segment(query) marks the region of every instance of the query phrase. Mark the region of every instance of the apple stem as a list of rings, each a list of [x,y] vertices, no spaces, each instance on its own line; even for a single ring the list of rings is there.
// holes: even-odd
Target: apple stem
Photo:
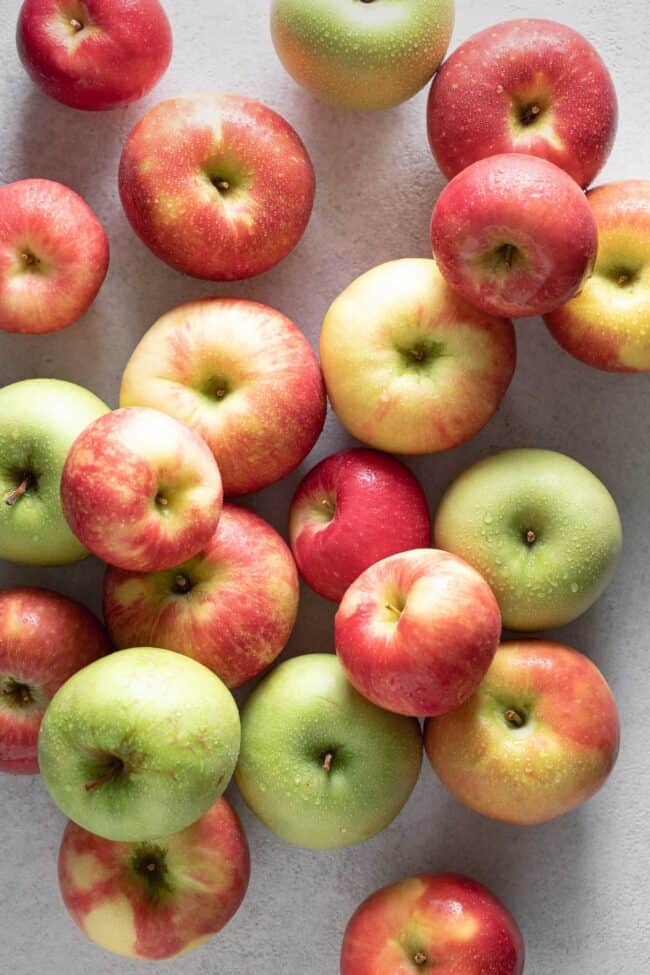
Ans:
[[[385,603],[385,609],[388,610],[394,614],[398,617],[401,616],[401,612],[398,608],[393,605],[389,603]]]
[[[30,476],[24,478],[22,482],[11,491],[9,493],[5,498],[5,503],[9,506],[13,506],[23,494],[24,495],[30,486],[32,479]]]
[[[513,726],[518,727],[522,727],[524,724],[524,720],[520,714],[516,710],[512,709],[509,709],[504,712],[505,719]]]
[[[526,542],[531,545],[535,543],[537,538],[536,533],[532,530],[528,530],[525,536]]]
[[[416,965],[420,966],[426,963],[428,957],[422,952],[417,952],[414,956],[413,960]]]
[[[505,266],[509,269],[511,269],[515,251],[514,245],[508,244],[504,250],[504,262]]]
[[[230,188],[230,184],[228,180],[224,179],[219,179],[215,184],[217,189],[224,191],[228,191]]]
[[[76,33],[83,29],[83,24],[79,20],[75,18],[70,18],[70,25]]]
[[[333,759],[333,754],[328,752],[325,756],[322,766],[323,770],[329,773],[331,770]]]
[[[629,280],[629,276],[626,274],[621,274],[618,279],[618,284],[621,286],[625,285]]]

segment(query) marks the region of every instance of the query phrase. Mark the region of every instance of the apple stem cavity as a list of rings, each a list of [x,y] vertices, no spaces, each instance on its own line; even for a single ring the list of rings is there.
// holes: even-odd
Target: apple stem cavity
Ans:
[[[193,587],[190,579],[183,573],[179,573],[174,577],[173,592],[180,594],[186,594],[190,592]]]
[[[109,782],[114,781],[120,777],[124,771],[125,767],[124,762],[115,756],[111,756],[109,760],[109,764],[105,771],[92,781],[84,783],[86,792],[94,791],[96,789]]]
[[[15,678],[10,677],[4,679],[0,684],[0,695],[19,707],[31,704],[34,699],[28,686],[16,680]]]
[[[538,104],[534,104],[525,108],[521,115],[521,123],[524,125],[529,125],[533,123],[541,113],[541,108]]]
[[[28,490],[33,484],[33,479],[29,474],[13,489],[9,493],[5,498],[5,503],[9,506],[13,506]]]

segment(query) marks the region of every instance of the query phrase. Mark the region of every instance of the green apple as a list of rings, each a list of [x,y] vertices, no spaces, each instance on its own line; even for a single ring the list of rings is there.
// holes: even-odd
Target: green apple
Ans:
[[[131,842],[149,841],[183,829],[201,817],[226,789],[236,765],[240,742],[239,714],[233,697],[217,676],[193,659],[167,650],[140,647],[116,652],[78,671],[53,697],[41,725],[38,756],[43,780],[54,801],[69,818],[91,832],[108,839]]]
[[[622,528],[616,504],[602,482],[580,463],[560,453],[538,449],[512,449],[488,456],[462,473],[447,490],[438,509],[434,525],[434,546],[450,551],[467,561],[486,578],[499,601],[504,627],[520,631],[543,630],[567,624],[585,612],[599,598],[613,576],[622,549]]]
[[[75,538],[64,517],[60,500],[60,480],[63,466],[72,442],[90,423],[109,411],[108,406],[88,390],[70,382],[53,379],[34,379],[15,383],[0,389],[0,557],[16,562],[40,565],[62,564],[76,561],[88,555],[87,549]]]
[[[348,681],[336,656],[329,654],[309,654],[286,661],[265,678],[250,695],[242,712],[242,748],[235,778],[245,802],[267,827],[286,841],[310,848],[336,848],[354,844],[370,838],[392,822],[408,799],[418,779],[422,757],[421,732],[416,720],[384,711],[361,696]]]
[[[280,60],[289,73],[302,86],[342,106],[354,109],[371,110],[391,107],[410,98],[429,81],[438,68],[447,51],[454,23],[454,0],[273,0],[271,7],[271,29],[273,41]]]

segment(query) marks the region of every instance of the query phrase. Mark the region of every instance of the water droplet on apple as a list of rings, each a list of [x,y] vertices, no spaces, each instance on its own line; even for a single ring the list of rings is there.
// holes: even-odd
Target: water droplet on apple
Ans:
[[[491,524],[493,520],[493,516],[488,512],[486,512],[483,519],[486,524]]]

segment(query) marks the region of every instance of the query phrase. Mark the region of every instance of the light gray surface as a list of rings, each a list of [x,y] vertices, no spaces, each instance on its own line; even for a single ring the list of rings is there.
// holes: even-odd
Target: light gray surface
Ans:
[[[0,383],[36,376],[56,376],[85,384],[115,406],[121,371],[138,338],[160,314],[184,300],[216,293],[251,297],[281,308],[316,342],[322,317],[331,300],[354,276],[386,259],[429,254],[428,225],[432,203],[442,184],[427,147],[424,122],[425,94],[394,110],[363,117],[327,106],[296,87],[274,56],[267,29],[268,0],[167,2],[176,40],[171,68],[153,95],[127,110],[97,114],[76,112],[49,100],[30,84],[15,55],[13,34],[17,3],[0,0],[1,180],[46,176],[69,184],[89,201],[107,228],[113,254],[108,278],[93,308],[81,323],[63,333],[34,339],[0,334]],[[647,377],[605,375],[578,364],[556,346],[538,320],[518,323],[519,362],[514,382],[498,416],[468,446],[413,462],[433,507],[452,476],[493,448],[520,445],[551,447],[573,455],[605,480],[620,505],[626,533],[624,560],[612,587],[586,617],[555,635],[590,654],[609,678],[622,711],[623,741],[619,763],[606,789],[581,811],[528,831],[493,823],[464,809],[448,796],[427,767],[407,808],[389,830],[361,847],[334,853],[309,853],[283,844],[262,828],[231,793],[251,840],[253,871],[248,897],[234,921],[214,940],[183,960],[149,968],[198,975],[336,974],[342,929],[357,903],[378,886],[419,870],[461,870],[488,884],[518,916],[528,947],[527,975],[639,975],[650,970],[648,814],[650,762],[648,698],[648,565],[650,444]],[[145,108],[166,96],[195,89],[236,91],[263,99],[294,123],[312,154],[319,180],[315,213],[302,243],[282,265],[254,281],[228,286],[202,284],[164,267],[137,241],[120,209],[116,186],[117,161],[124,136]],[[0,859],[0,972],[15,975],[127,974],[139,968],[95,949],[71,923],[58,897],[55,866],[63,819],[48,801],[37,778],[1,778],[2,848]],[[608,179],[649,176],[650,130],[646,121],[650,43],[646,0],[544,0],[459,0],[454,46],[479,28],[513,16],[549,16],[572,24],[595,42],[613,72],[621,105],[619,139],[604,175]],[[44,570],[0,564],[0,585],[45,584],[99,606],[101,566],[89,561],[68,569]],[[331,650],[332,606],[305,590],[290,652]],[[284,533],[288,502],[300,472],[247,502]],[[351,442],[330,414],[323,437],[304,467]]]

